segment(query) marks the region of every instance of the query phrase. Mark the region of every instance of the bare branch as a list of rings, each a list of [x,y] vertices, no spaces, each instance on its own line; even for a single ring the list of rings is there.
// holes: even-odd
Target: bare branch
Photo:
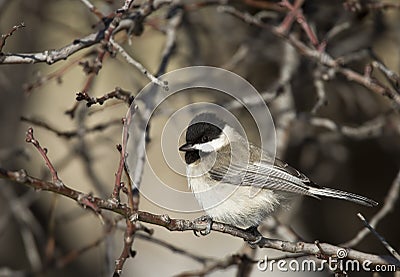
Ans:
[[[130,105],[133,101],[134,97],[133,96],[132,97],[130,92],[124,90],[116,86],[115,90],[100,97],[91,97],[85,92],[78,92],[76,98],[77,101],[87,101],[86,106],[89,107],[95,104],[103,105],[106,101],[113,98],[121,100],[125,102],[130,106]]]
[[[371,63],[374,68],[378,68],[385,76],[398,91],[400,83],[400,78],[398,74],[397,74],[393,71],[387,68],[383,62],[378,60],[376,60]]]
[[[247,13],[243,13],[230,6],[219,6],[219,11],[231,14],[239,18],[248,23],[270,31],[274,35],[287,41],[301,54],[323,65],[333,69],[337,72],[345,76],[349,81],[353,81],[380,95],[384,95],[390,99],[400,108],[400,95],[396,92],[384,86],[375,80],[369,77],[342,66],[326,52],[322,52],[319,50],[313,49],[309,47],[297,38],[297,36],[293,34],[285,34],[281,28],[275,27],[264,23],[257,18]]]
[[[161,226],[171,231],[201,231],[207,229],[207,223],[203,222],[180,219],[172,219],[167,215],[158,215],[142,211],[135,213],[127,205],[116,204],[111,201],[92,196],[88,197],[88,195],[65,185],[61,187],[49,182],[38,179],[28,175],[25,170],[11,171],[0,168],[0,178],[4,178],[36,189],[53,192],[65,196],[74,200],[81,204],[80,199],[85,198],[91,203],[92,207],[112,211],[123,216],[132,222],[139,221]],[[320,250],[314,243],[298,242],[292,242],[267,238],[263,237],[257,244],[260,248],[269,248],[292,253],[301,253],[313,255],[320,254]],[[346,249],[348,254],[346,258],[357,260],[361,262],[368,260],[374,265],[393,264],[400,268],[400,262],[396,261],[393,257],[370,254],[351,249]],[[213,222],[211,229],[215,231],[228,234],[249,241],[254,241],[259,238],[252,233],[229,225],[217,222]],[[323,250],[325,255],[334,256],[343,248],[326,243],[322,243],[318,246]]]
[[[131,21],[136,19],[132,18],[121,19],[122,15],[127,12],[133,1],[131,0],[126,0],[122,9],[118,10],[114,17],[114,18],[110,25],[99,31],[88,35],[82,38],[74,40],[72,43],[55,50],[46,50],[41,52],[27,53],[2,53],[0,56],[0,64],[24,64],[43,63],[52,64],[61,60],[64,60],[73,54],[81,50],[99,43],[104,40],[104,41],[108,42],[112,35],[128,28],[137,23]],[[162,1],[148,1],[152,3],[145,2],[143,6],[139,9],[138,14],[142,19],[149,15],[162,6],[171,2],[171,0],[166,0]]]
[[[65,60],[66,59],[73,54],[81,50],[89,47],[100,42],[103,36],[103,30],[86,36],[80,39],[75,40],[70,44],[56,50],[46,50],[42,52],[30,53],[3,53],[0,57],[0,64],[27,64],[40,63],[44,62],[48,64],[52,64],[61,60]]]
[[[120,256],[115,262],[114,277],[118,276],[122,273],[122,269],[124,264],[129,257],[135,257],[136,253],[132,248],[132,247],[137,229],[137,222],[138,218],[134,217],[129,217],[131,218],[126,218],[126,229],[124,235],[124,246]],[[122,189],[126,194],[128,199],[128,206],[131,212],[136,214],[138,213],[139,197],[139,193],[137,189],[132,186],[130,177],[126,168],[124,165],[124,153],[120,144],[118,148],[121,156],[119,166],[116,176],[115,189],[118,185],[121,186],[121,182],[122,172],[124,168],[126,174],[129,181],[128,186],[123,186]],[[143,229],[146,230],[146,228]]]
[[[322,127],[339,133],[351,138],[356,139],[363,139],[367,138],[376,137],[382,134],[384,127],[386,123],[386,117],[382,116],[378,116],[378,117],[363,124],[359,126],[355,127],[346,126],[340,125],[329,119],[316,117],[312,117],[307,121],[312,125],[318,127]]]
[[[314,47],[318,47],[319,43],[318,39],[316,35],[308,23],[300,7],[304,4],[304,0],[295,0],[293,6],[288,0],[284,0],[279,4],[286,8],[290,11],[286,16],[281,25],[277,27],[278,32],[287,33],[295,19],[300,25],[313,45]]]

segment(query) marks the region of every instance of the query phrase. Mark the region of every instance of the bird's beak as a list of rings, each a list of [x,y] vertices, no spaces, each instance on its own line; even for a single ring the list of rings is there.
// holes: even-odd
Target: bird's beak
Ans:
[[[181,151],[186,151],[184,152],[188,151],[195,150],[194,145],[190,143],[187,143],[179,147],[180,152]]]

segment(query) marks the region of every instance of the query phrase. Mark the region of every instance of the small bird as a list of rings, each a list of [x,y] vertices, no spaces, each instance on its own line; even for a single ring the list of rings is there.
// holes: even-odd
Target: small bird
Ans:
[[[307,177],[281,160],[272,158],[267,152],[249,142],[233,128],[212,113],[202,113],[192,119],[186,132],[186,143],[178,149],[185,152],[185,160],[187,167],[187,174],[188,184],[207,216],[200,218],[208,222],[206,234],[210,232],[212,220],[224,223],[245,229],[256,231],[259,224],[281,206],[287,206],[294,195],[306,195],[319,198],[320,196],[341,199],[372,207],[379,203],[360,195],[334,189],[318,186]]]

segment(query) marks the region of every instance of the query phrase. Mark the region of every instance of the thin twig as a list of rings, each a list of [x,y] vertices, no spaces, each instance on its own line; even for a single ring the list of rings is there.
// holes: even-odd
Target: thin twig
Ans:
[[[280,32],[285,33],[289,30],[294,20],[295,19],[304,31],[309,39],[313,46],[319,48],[319,42],[317,37],[315,33],[311,27],[308,23],[302,11],[301,7],[304,3],[304,0],[295,0],[293,5],[287,0],[282,0],[280,5],[286,8],[290,11],[285,18],[279,27],[277,27]]]
[[[321,71],[320,73],[321,68],[319,68],[315,70],[314,75],[314,84],[317,94],[317,100],[311,111],[311,114],[315,115],[319,109],[327,104],[325,87],[324,85],[324,81],[322,80],[322,76]]]
[[[386,117],[382,116],[378,116],[378,117],[367,122],[359,126],[353,127],[349,126],[341,125],[327,118],[313,117],[307,120],[310,124],[316,127],[322,127],[339,133],[345,136],[355,139],[363,139],[367,138],[376,137],[382,134],[384,127],[386,123]]]
[[[113,191],[112,196],[112,201],[116,202],[114,203],[119,203],[120,201],[120,190],[124,187],[124,183],[122,181],[122,175],[124,168],[124,155],[122,152],[122,147],[121,145],[117,145],[117,148],[120,154],[120,159],[117,171],[115,175],[115,182]]]
[[[120,144],[118,148],[120,155],[120,160],[118,170],[116,174],[115,186],[113,196],[116,189],[118,185],[122,187],[122,191],[126,193],[128,200],[128,207],[132,213],[138,213],[139,197],[138,190],[133,188],[130,179],[129,175],[124,162],[124,153]],[[115,262],[114,277],[118,276],[122,273],[122,269],[124,264],[129,257],[135,257],[136,253],[132,248],[134,240],[138,228],[137,219],[139,218],[126,218],[126,229],[124,235],[124,244],[123,249],[119,258]],[[129,182],[127,186],[122,186],[121,180],[123,171],[126,173],[128,181]],[[143,229],[148,231],[148,229],[144,227]],[[119,194],[117,197],[119,198]]]
[[[135,257],[136,253],[132,248],[136,231],[136,225],[137,217],[132,217],[130,218],[126,218],[126,229],[124,235],[124,246],[119,258],[115,262],[115,266],[114,273],[113,277],[119,276],[121,275],[124,264],[129,257]],[[133,189],[131,185],[127,185],[129,186],[124,187],[128,198],[128,207],[133,214],[135,207],[133,200]],[[116,175],[116,180],[121,176]],[[123,166],[123,158],[121,158],[122,164]],[[121,154],[123,157],[122,151]],[[122,175],[122,170],[121,173]]]
[[[134,59],[117,43],[111,38],[110,41],[111,45],[115,48],[116,48],[119,53],[125,58],[127,62],[135,67],[141,72],[148,78],[149,78],[151,82],[157,85],[164,87],[166,87],[167,84],[161,81],[153,75],[140,63]]]
[[[363,223],[369,230],[372,233],[377,237],[393,257],[395,257],[398,261],[400,264],[400,255],[385,239],[385,238],[380,235],[367,221],[364,216],[360,213],[357,214],[357,215]]]
[[[382,207],[371,219],[369,224],[374,228],[376,228],[378,224],[386,215],[392,211],[399,197],[400,191],[400,171],[399,171],[388,192],[385,198],[384,203]],[[361,242],[362,240],[369,232],[367,228],[363,228],[353,239],[341,245],[345,247],[353,247]]]
[[[61,180],[58,176],[58,174],[47,155],[47,150],[46,148],[42,148],[38,140],[35,139],[33,133],[33,129],[34,128],[30,127],[27,132],[26,135],[26,142],[29,143],[33,144],[45,161],[46,165],[50,171],[52,178],[53,183],[57,185],[58,186],[63,186],[63,182]]]
[[[16,31],[21,28],[25,27],[25,25],[22,21],[20,24],[13,26],[9,32],[5,34],[1,35],[0,44],[0,52],[1,54],[4,46],[5,46],[6,42],[7,39]]]

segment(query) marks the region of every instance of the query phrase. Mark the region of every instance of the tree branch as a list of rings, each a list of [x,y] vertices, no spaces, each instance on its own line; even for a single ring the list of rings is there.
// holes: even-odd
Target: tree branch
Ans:
[[[134,212],[125,204],[116,204],[111,201],[88,195],[65,185],[61,187],[53,183],[38,179],[27,174],[26,170],[10,171],[0,167],[0,178],[4,178],[18,183],[26,185],[37,190],[50,191],[65,196],[74,200],[81,205],[86,206],[80,201],[84,197],[92,207],[101,210],[108,210],[123,216],[132,222],[139,221],[156,225],[163,227],[171,231],[201,231],[206,229],[207,224],[203,222],[180,219],[172,219],[167,215],[158,215],[143,211]],[[292,242],[267,238],[263,237],[257,244],[260,248],[269,248],[292,253],[300,253],[312,255],[317,255],[321,254],[320,247],[327,256],[335,256],[339,250],[344,248],[326,243],[320,243],[318,248],[315,243],[299,242]],[[368,260],[373,265],[382,265],[395,264],[400,270],[400,263],[390,256],[376,255],[358,251],[349,248],[345,250],[348,252],[347,258],[357,260],[361,262]],[[225,224],[217,222],[212,223],[211,230],[223,233],[249,241],[255,241],[257,238],[253,233]]]

